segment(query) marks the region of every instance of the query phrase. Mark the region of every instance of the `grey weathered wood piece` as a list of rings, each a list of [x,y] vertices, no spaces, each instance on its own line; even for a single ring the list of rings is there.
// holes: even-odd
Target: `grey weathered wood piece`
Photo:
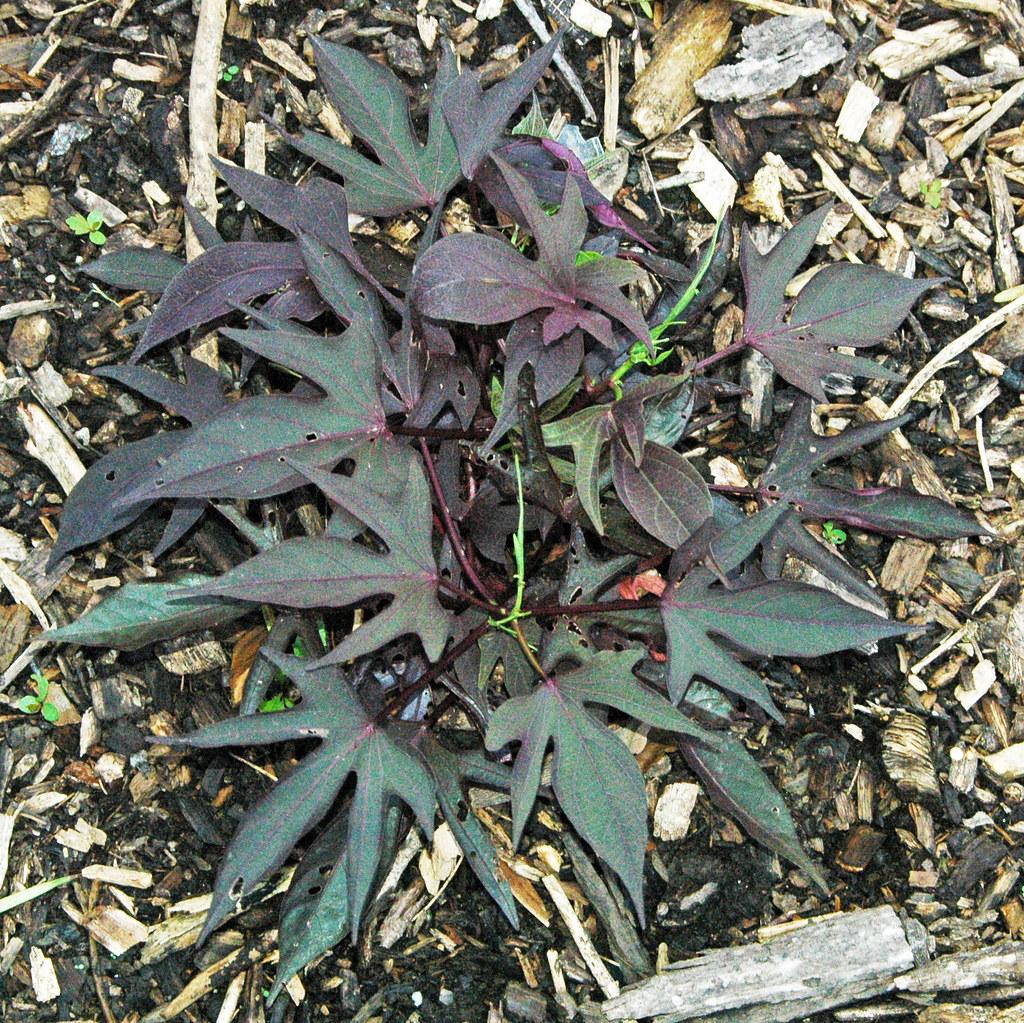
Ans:
[[[607,1019],[665,1017],[666,1021],[702,1018],[723,1012],[723,1020],[755,1018],[730,1012],[762,1006],[771,1010],[757,1019],[784,1020],[890,990],[893,977],[911,971],[915,965],[914,948],[899,917],[890,906],[831,916],[767,943],[712,950],[694,958],[673,964],[660,974],[624,989],[619,996],[603,1004]]]

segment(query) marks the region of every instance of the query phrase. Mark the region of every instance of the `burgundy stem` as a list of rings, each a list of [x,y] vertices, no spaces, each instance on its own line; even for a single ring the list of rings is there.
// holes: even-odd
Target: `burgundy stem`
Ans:
[[[572,616],[617,611],[637,611],[659,606],[660,601],[656,598],[634,600],[626,599],[587,604],[551,605],[525,609],[535,617],[555,616],[560,615]]]
[[[455,555],[467,577],[480,594],[496,607],[497,602],[490,590],[480,578],[470,561],[457,526],[451,515],[426,439],[421,437],[419,441],[420,451],[425,462],[430,481],[439,505],[443,521]]]
[[[725,348],[698,362],[694,365],[692,371],[694,374],[705,370],[710,367],[727,358],[744,350],[748,346],[746,340],[740,340],[729,345]]]

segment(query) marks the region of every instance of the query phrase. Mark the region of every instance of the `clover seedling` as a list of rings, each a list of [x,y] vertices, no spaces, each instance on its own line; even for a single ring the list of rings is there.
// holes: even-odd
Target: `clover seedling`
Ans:
[[[830,521],[825,521],[822,526],[822,535],[826,541],[836,546],[840,546],[845,543],[847,536],[846,532]]]
[[[27,714],[41,713],[42,717],[49,723],[54,723],[59,719],[60,713],[56,705],[48,700],[49,682],[45,675],[38,671],[33,673],[31,677],[36,684],[37,691],[35,695],[27,695],[20,700],[17,705],[18,710]]]
[[[240,67],[234,64],[225,68],[222,73],[222,81],[226,83],[231,83],[240,72]]]
[[[108,240],[102,229],[105,225],[102,215],[94,209],[84,216],[78,213],[69,216],[65,221],[66,225],[78,236],[87,236],[89,241],[96,245],[102,245]]]
[[[926,204],[933,209],[938,209],[941,205],[943,188],[941,180],[936,179],[928,182],[921,182],[919,188]]]

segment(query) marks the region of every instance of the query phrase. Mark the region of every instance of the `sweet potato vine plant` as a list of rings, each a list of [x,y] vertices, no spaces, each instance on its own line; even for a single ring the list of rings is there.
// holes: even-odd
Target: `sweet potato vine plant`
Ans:
[[[670,734],[709,794],[761,841],[823,885],[779,796],[728,727],[739,715],[783,720],[756,666],[763,657],[815,657],[905,633],[887,618],[867,582],[805,525],[824,521],[882,533],[948,538],[983,532],[972,517],[938,500],[897,489],[843,490],[818,478],[823,466],[881,438],[909,417],[819,435],[811,413],[831,373],[891,378],[883,364],[848,352],[889,336],[929,284],[850,262],[823,268],[789,301],[784,290],[810,253],[829,208],[808,214],[765,255],[743,234],[739,259],[746,299],[742,337],[722,352],[680,353],[671,339],[706,308],[727,271],[733,231],[725,223],[688,266],[662,254],[594,188],[574,154],[554,141],[504,131],[552,58],[557,38],[488,90],[444,53],[434,83],[424,143],[412,126],[405,91],[391,72],[351,48],[315,41],[321,85],[358,142],[350,147],[306,130],[286,140],[316,168],[301,186],[218,162],[223,179],[267,229],[229,242],[190,210],[206,252],[187,265],[158,250],[128,250],[100,257],[86,271],[108,285],[161,293],[128,365],[101,371],[189,422],[116,449],[94,464],[66,502],[54,560],[116,532],[156,505],[171,509],[156,555],[170,549],[211,507],[231,519],[254,553],[222,575],[127,586],[50,639],[131,648],[259,611],[274,621],[248,680],[240,715],[162,743],[205,748],[303,740],[304,759],[251,810],[224,853],[203,938],[301,843],[306,845],[281,911],[279,972],[272,995],[306,963],[358,928],[395,844],[414,820],[428,837],[440,816],[451,827],[473,872],[513,926],[518,914],[495,845],[467,803],[467,783],[510,791],[512,848],[519,844],[538,796],[551,800],[625,887],[642,922],[647,812],[641,771],[613,726],[640,723]],[[751,489],[709,486],[692,439],[738,391],[708,373],[750,347],[764,354],[794,391],[794,406],[766,471]],[[419,251],[403,289],[386,288],[368,268],[349,232],[349,215],[418,218]],[[220,373],[179,352],[180,378],[143,367],[141,360],[190,331],[214,325],[224,340]],[[791,554],[880,607],[875,615],[826,590],[781,578]],[[661,295],[647,315],[622,290],[648,274]],[[457,233],[444,218],[453,195],[469,198],[474,229]],[[297,491],[327,510],[325,529],[295,514]],[[271,686],[285,687],[284,711],[259,713]],[[448,723],[464,722],[458,743]]]

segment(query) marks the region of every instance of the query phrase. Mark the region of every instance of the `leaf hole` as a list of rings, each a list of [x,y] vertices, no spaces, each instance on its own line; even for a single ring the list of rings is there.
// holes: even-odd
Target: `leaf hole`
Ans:
[[[333,865],[329,864],[322,864],[318,869],[318,873],[322,876],[327,876],[331,874],[333,870]]]
[[[469,807],[465,801],[465,800],[460,799],[457,806],[457,817],[459,821],[463,822],[469,817]]]
[[[315,896],[321,893],[324,888],[320,885],[313,885],[308,890],[308,894],[311,896]]]
[[[305,438],[307,442],[313,442],[318,439],[318,435],[315,431],[311,431],[306,433]]]
[[[579,601],[583,594],[583,589],[581,586],[577,586],[570,595],[568,601],[569,604],[573,604]]]
[[[241,475],[244,471],[244,466],[241,464],[235,466],[236,475]]]
[[[467,393],[466,387],[463,381],[459,379],[457,386],[457,392],[459,396],[465,398]]]
[[[165,480],[159,477],[155,482],[155,486],[159,488],[165,486]]]
[[[109,482],[113,482],[116,477],[116,470],[109,470],[105,475],[105,479]]]
[[[358,289],[356,294],[359,299],[366,299],[366,292],[362,289]]]
[[[241,876],[237,876],[233,882],[229,891],[229,895],[233,900],[237,900],[241,898],[244,890],[244,878]]]
[[[767,485],[766,489],[768,493],[779,493],[779,484],[772,483]]]

